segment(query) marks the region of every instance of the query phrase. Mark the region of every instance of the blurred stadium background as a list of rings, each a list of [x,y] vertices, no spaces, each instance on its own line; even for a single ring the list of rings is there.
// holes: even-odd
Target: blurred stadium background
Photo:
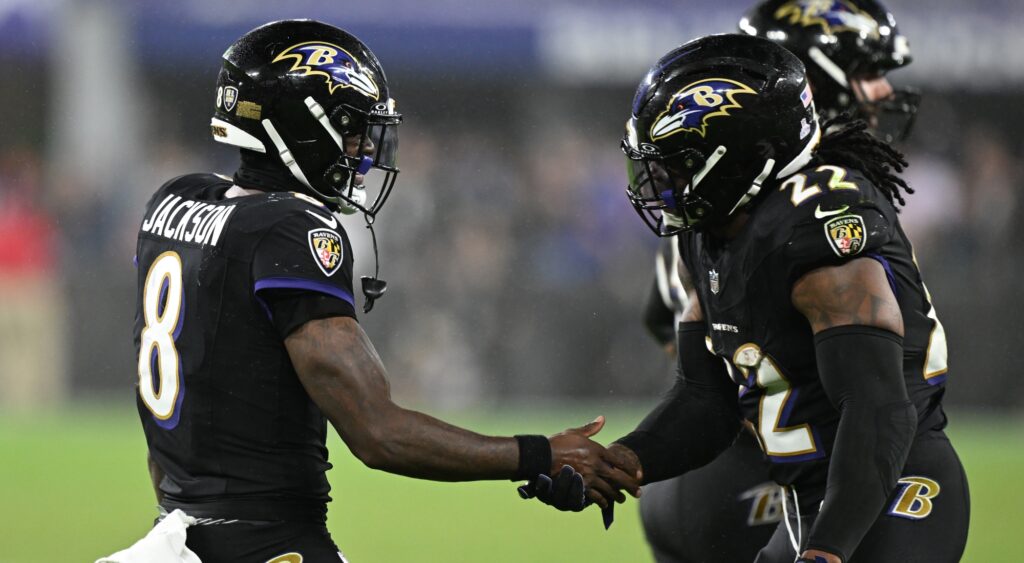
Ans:
[[[0,562],[87,561],[125,546],[144,532],[153,513],[133,395],[134,236],[143,203],[160,183],[183,172],[233,172],[236,150],[213,143],[208,130],[220,53],[238,36],[266,20],[306,16],[338,25],[364,39],[382,60],[402,113],[399,187],[377,223],[388,296],[362,322],[386,361],[398,401],[503,434],[527,431],[553,433],[604,412],[615,426],[601,435],[607,440],[630,428],[668,382],[669,364],[640,325],[641,307],[649,289],[656,241],[629,208],[618,142],[635,85],[651,63],[667,49],[701,34],[733,30],[748,1],[475,0],[340,2],[2,0],[0,6],[0,353]],[[911,43],[916,60],[890,80],[922,88],[924,99],[913,138],[902,147],[912,164],[906,176],[917,191],[902,215],[949,338],[951,431],[967,467],[975,503],[967,561],[1016,561],[1011,539],[1023,520],[1024,379],[1014,358],[1023,341],[1020,226],[1023,195],[1024,3],[890,0],[888,4]],[[511,484],[437,485],[393,478],[362,469],[336,441],[332,527],[339,545],[356,561],[639,561],[648,560],[633,503],[620,508],[618,524],[607,534],[599,529],[597,514],[561,515],[515,499]],[[358,275],[372,273],[372,251],[360,220],[350,220]]]

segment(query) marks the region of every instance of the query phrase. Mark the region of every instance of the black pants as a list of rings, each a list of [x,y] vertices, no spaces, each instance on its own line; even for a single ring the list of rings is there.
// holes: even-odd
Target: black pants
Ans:
[[[341,563],[345,560],[332,540],[325,524],[290,522],[243,522],[229,524],[199,525],[190,526],[187,530],[187,546],[205,563],[313,563]],[[302,555],[300,559],[293,554]]]
[[[853,554],[848,563],[954,563],[960,561],[966,544],[969,520],[970,505],[967,479],[960,461],[943,432],[932,432],[915,439],[898,485],[890,495],[882,512]],[[802,514],[798,524],[793,504],[789,501],[790,530],[783,523],[779,524],[769,542],[758,555],[756,563],[791,563],[796,556],[791,541],[798,538],[802,551],[817,514],[816,510],[809,514]],[[808,499],[800,498],[800,504],[806,506]],[[820,506],[820,499],[814,499],[813,506]]]
[[[646,537],[657,563],[750,562],[771,537],[776,523],[781,522],[781,488],[770,480],[763,455],[752,435],[744,430],[733,446],[708,465],[676,478],[644,486],[644,493],[640,500],[640,512]]]

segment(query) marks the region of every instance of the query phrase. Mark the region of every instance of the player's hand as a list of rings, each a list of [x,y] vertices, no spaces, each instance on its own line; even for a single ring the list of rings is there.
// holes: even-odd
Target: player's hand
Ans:
[[[599,416],[592,422],[580,427],[566,430],[549,438],[552,452],[552,475],[564,465],[569,465],[584,478],[586,497],[604,509],[614,502],[625,502],[625,497],[620,490],[625,490],[635,497],[640,497],[640,475],[631,474],[607,462],[604,457],[605,448],[589,438],[599,433],[605,422],[604,416]]]
[[[526,484],[519,487],[518,492],[523,499],[535,498],[561,511],[569,511],[578,512],[583,510],[588,504],[586,496],[583,477],[570,466],[566,465],[553,477],[542,474],[531,480]]]
[[[524,499],[535,498],[562,511],[581,511],[592,503],[591,499],[586,498],[584,481],[581,475],[570,466],[566,465],[552,478],[546,475],[541,475],[518,488],[519,495]],[[607,508],[602,508],[602,517],[605,529],[609,528],[614,520],[614,504],[610,504]]]
[[[604,450],[603,459],[611,466],[619,469],[627,474],[636,476],[637,481],[642,483],[643,475],[642,468],[638,458],[634,451],[621,444],[617,443],[613,443]]]

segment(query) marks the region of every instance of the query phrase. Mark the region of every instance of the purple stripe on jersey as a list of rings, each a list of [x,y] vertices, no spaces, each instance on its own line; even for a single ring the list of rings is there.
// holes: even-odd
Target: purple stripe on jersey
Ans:
[[[786,399],[781,413],[778,419],[778,425],[782,427],[787,427],[788,425],[790,416],[800,393],[800,388],[791,388],[790,394]]]
[[[332,296],[347,302],[355,307],[354,299],[351,293],[333,285],[317,281],[302,278],[282,277],[270,277],[257,280],[254,287],[254,293],[258,293],[263,290],[268,289],[299,289],[317,292]]]
[[[824,451],[819,451],[793,456],[779,456],[769,455],[769,460],[774,463],[795,463],[814,460],[825,457]]]
[[[134,255],[132,260],[134,267],[138,268],[138,256],[136,255]]]
[[[886,258],[880,254],[876,253],[869,253],[864,255],[876,260],[881,264],[886,274],[890,286],[894,294],[898,299],[900,294],[896,282],[895,275],[890,264]]]
[[[930,385],[938,385],[946,382],[947,377],[947,373],[942,373],[944,374],[933,376],[925,381]]]

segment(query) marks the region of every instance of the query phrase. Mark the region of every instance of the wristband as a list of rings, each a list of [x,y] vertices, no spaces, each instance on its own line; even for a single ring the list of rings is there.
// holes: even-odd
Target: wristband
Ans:
[[[535,479],[540,474],[548,475],[551,471],[552,461],[551,447],[548,438],[542,435],[515,435],[518,444],[519,454],[518,467],[511,480],[516,481]]]

